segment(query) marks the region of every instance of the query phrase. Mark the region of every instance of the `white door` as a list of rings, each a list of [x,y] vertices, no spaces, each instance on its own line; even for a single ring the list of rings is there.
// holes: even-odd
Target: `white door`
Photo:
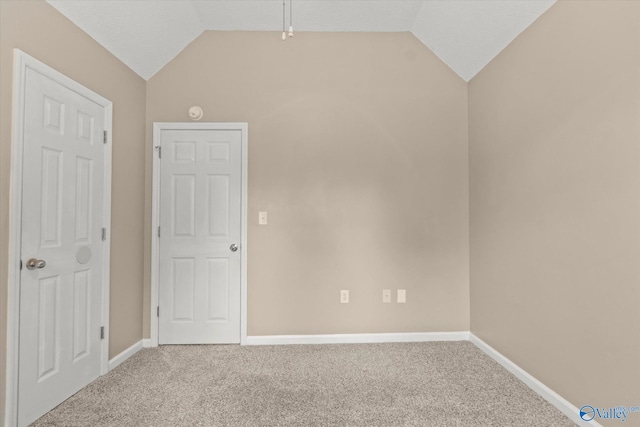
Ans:
[[[165,130],[161,131],[160,182],[159,294],[159,344],[203,344],[240,342],[240,290],[241,252],[239,248],[241,240],[241,156],[242,132],[238,130]]]
[[[103,144],[103,133],[105,129],[105,108],[32,69],[26,68],[24,100],[21,255],[19,328],[18,425],[27,425],[62,402],[98,376],[101,370],[101,337],[103,261],[103,244],[102,237],[105,176],[105,148]]]

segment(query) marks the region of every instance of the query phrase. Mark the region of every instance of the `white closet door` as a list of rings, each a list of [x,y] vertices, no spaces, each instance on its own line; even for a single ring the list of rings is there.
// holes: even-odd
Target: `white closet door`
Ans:
[[[241,130],[163,130],[161,136],[160,231],[159,344],[172,344],[240,343],[240,315],[241,259],[239,250],[241,235]]]
[[[27,425],[69,397],[100,375],[103,243],[102,238],[105,153],[103,134],[105,127],[105,112],[103,107],[32,69],[26,69],[21,248],[20,309],[18,425]]]

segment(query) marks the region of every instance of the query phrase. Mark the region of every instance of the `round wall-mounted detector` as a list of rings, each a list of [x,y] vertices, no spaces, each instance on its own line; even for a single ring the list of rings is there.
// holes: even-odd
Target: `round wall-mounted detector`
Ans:
[[[200,120],[203,116],[203,111],[201,107],[197,106],[194,106],[189,109],[189,116],[192,120],[196,121]]]

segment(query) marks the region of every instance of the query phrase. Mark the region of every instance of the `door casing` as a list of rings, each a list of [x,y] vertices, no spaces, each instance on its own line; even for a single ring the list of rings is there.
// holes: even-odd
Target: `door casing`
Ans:
[[[245,346],[247,339],[247,217],[248,171],[248,123],[220,123],[204,122],[200,123],[188,122],[154,122],[153,127],[152,205],[151,262],[150,341],[149,346],[154,347],[158,346],[158,324],[157,310],[159,299],[159,238],[157,232],[160,222],[160,161],[158,147],[161,141],[161,134],[163,130],[240,130],[242,135],[241,140],[241,231],[240,248],[241,264],[240,327],[240,344]]]
[[[23,177],[22,172],[24,134],[23,136],[26,74],[28,67],[37,72],[102,106],[105,112],[105,128],[107,132],[107,141],[104,160],[104,171],[103,216],[106,229],[106,239],[104,243],[102,286],[102,323],[105,327],[105,338],[101,344],[101,375],[108,373],[109,325],[110,255],[112,135],[112,102],[18,49],[14,49],[14,63],[12,116],[12,153],[10,179],[10,223],[8,273],[8,306],[6,382],[5,426],[13,426],[17,424],[18,410],[18,374],[19,352],[20,263]]]

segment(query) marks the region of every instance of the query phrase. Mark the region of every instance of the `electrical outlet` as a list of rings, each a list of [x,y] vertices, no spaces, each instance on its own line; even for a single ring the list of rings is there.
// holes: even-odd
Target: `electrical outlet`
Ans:
[[[391,291],[390,289],[386,289],[382,291],[382,302],[385,303],[391,303]]]
[[[406,290],[400,289],[397,292],[397,302],[400,303],[406,303]]]
[[[268,216],[266,211],[262,211],[260,212],[259,213],[259,225],[266,225],[268,222]]]
[[[340,302],[344,304],[347,303],[349,303],[349,290],[341,290],[340,293]]]

